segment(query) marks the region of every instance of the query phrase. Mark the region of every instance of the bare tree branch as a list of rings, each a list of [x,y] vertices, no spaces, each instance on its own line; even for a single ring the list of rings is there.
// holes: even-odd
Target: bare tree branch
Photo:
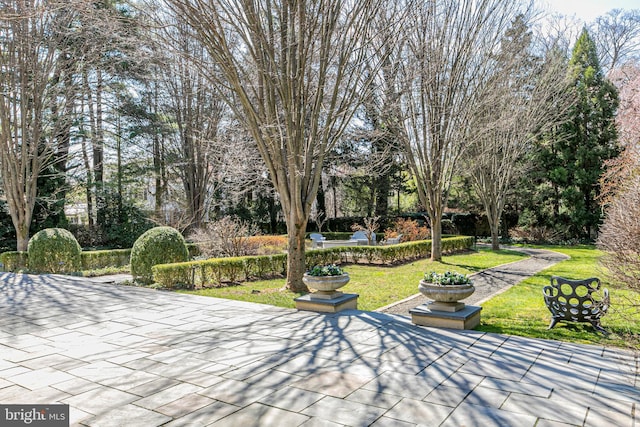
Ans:
[[[467,172],[475,189],[485,208],[491,231],[493,250],[499,249],[499,229],[501,217],[507,198],[515,180],[525,167],[523,160],[526,153],[532,151],[532,143],[539,135],[555,126],[562,120],[571,100],[566,91],[566,59],[555,50],[549,52],[544,59],[532,55],[532,34],[528,31],[527,16],[519,15],[503,38],[499,52],[490,60],[494,68],[491,77],[482,89],[480,102],[473,118],[472,128],[475,135],[466,153],[465,163],[468,167]]]
[[[265,163],[282,204],[289,233],[289,253],[287,285],[293,291],[305,291],[306,287],[301,280],[304,270],[304,238],[311,207],[320,183],[322,164],[327,153],[343,134],[367,85],[363,67],[370,52],[364,45],[371,37],[371,23],[380,2],[375,0],[349,1],[332,0],[319,2],[249,0],[220,0],[215,2],[202,0],[167,0],[168,7],[188,21],[220,72],[207,74],[211,82],[229,95],[228,104],[249,130]]]
[[[622,65],[629,60],[636,60],[640,59],[640,10],[629,10],[613,9],[605,15],[598,17],[592,26],[592,29],[598,50],[598,54],[601,66],[606,73]]]
[[[4,1],[0,8],[0,86],[2,93],[0,104],[0,168],[4,191],[17,236],[17,249],[23,251],[27,249],[30,225],[37,194],[37,180],[40,173],[47,165],[54,153],[52,142],[55,133],[52,119],[52,105],[58,110],[64,110],[64,106],[57,104],[61,81],[54,78],[60,65],[59,54],[66,36],[61,30],[67,29],[73,14],[60,12],[67,2],[32,0]]]
[[[480,96],[492,70],[489,59],[498,46],[500,38],[518,10],[519,2],[515,0],[481,0],[460,2],[456,0],[437,1],[423,1],[415,6],[410,18],[403,27],[408,33],[406,37],[407,43],[403,58],[406,63],[403,78],[406,85],[402,98],[402,112],[407,138],[403,141],[411,170],[415,177],[417,190],[421,203],[426,207],[432,227],[432,260],[441,260],[441,220],[447,201],[452,178],[458,167],[460,156],[476,135],[470,123],[481,100]]]

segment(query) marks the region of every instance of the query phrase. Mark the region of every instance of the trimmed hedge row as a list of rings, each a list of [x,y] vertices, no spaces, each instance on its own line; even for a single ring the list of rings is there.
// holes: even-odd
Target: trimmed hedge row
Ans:
[[[350,262],[364,264],[378,264],[391,265],[402,262],[429,257],[431,252],[431,240],[421,240],[386,246],[365,246],[339,247],[307,251],[306,256],[306,263],[308,269],[315,265],[336,264]],[[460,236],[456,237],[442,238],[442,249],[444,253],[448,253],[471,248],[474,242],[474,238],[467,236]]]
[[[16,272],[23,269],[27,269],[28,265],[28,251],[11,251],[0,254],[0,260],[3,265],[3,270],[6,272]]]
[[[91,270],[109,267],[120,267],[128,265],[130,261],[130,257],[131,249],[118,249],[114,250],[84,251],[81,254],[81,260],[82,270]],[[27,251],[21,252],[11,251],[0,254],[0,260],[4,266],[4,271],[9,272],[16,272],[22,269],[29,269],[28,261],[29,260]]]
[[[131,249],[116,249],[112,250],[84,251],[81,254],[82,270],[91,270],[112,267],[120,267],[128,265],[130,262]]]
[[[153,275],[153,281],[165,287],[170,288],[181,286],[188,287],[200,287],[204,285],[220,286],[226,282],[241,282],[253,279],[266,279],[286,275],[287,257],[285,253],[276,255],[252,256],[229,258],[216,258],[208,260],[156,265],[152,267]],[[306,251],[306,268],[309,269],[316,265],[333,264],[339,264],[349,262],[365,264],[381,264],[390,265],[401,262],[405,262],[430,256],[431,246],[431,240],[425,240],[386,246],[362,246],[338,247]],[[446,238],[442,240],[443,252],[451,252],[471,248],[474,242],[473,237],[462,236],[458,237]]]
[[[170,288],[182,285],[191,287],[206,284],[220,285],[225,282],[237,282],[246,281],[252,278],[269,278],[281,276],[286,273],[287,254],[282,254],[275,255],[217,258],[207,260],[168,264],[160,264],[152,267],[153,281],[165,287]]]

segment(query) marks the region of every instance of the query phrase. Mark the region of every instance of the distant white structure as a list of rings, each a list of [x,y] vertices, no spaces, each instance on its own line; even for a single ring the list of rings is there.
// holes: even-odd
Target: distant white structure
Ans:
[[[84,225],[88,223],[87,207],[86,203],[79,203],[75,204],[65,205],[64,211],[66,217],[71,224],[78,225]]]

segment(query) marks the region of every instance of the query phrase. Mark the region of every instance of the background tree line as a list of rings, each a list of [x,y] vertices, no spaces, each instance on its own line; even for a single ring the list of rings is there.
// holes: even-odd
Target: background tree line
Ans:
[[[313,225],[308,216],[329,218],[335,228],[339,218],[425,214],[437,242],[446,210],[484,215],[495,247],[501,237],[514,236],[552,240],[594,240],[602,218],[600,179],[607,161],[638,140],[632,130],[638,121],[636,96],[640,18],[637,11],[612,11],[585,28],[568,25],[564,19],[543,16],[529,4],[513,0],[424,2],[276,2],[269,5],[246,1],[169,0],[165,1],[11,0],[1,5],[0,76],[4,95],[0,107],[3,245],[8,249],[24,249],[30,235],[47,226],[69,227],[89,246],[129,247],[138,235],[153,224],[170,224],[186,232],[229,214],[259,224],[264,232],[289,232],[289,247],[300,247],[300,236]],[[82,224],[71,224],[64,207],[81,209]],[[432,257],[440,257],[437,244]]]

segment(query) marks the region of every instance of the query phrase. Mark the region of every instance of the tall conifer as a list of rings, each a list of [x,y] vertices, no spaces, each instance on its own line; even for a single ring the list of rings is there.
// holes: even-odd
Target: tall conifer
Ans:
[[[588,238],[593,237],[602,216],[596,197],[599,193],[598,181],[604,169],[604,161],[616,157],[619,153],[615,123],[615,113],[619,103],[617,90],[613,84],[605,78],[599,63],[595,43],[591,38],[584,28],[573,50],[569,65],[568,76],[571,81],[576,100],[574,107],[569,112],[569,119],[564,125],[562,131],[567,137],[559,140],[559,151],[563,161],[567,179],[566,186],[562,194],[574,232],[578,235]]]

